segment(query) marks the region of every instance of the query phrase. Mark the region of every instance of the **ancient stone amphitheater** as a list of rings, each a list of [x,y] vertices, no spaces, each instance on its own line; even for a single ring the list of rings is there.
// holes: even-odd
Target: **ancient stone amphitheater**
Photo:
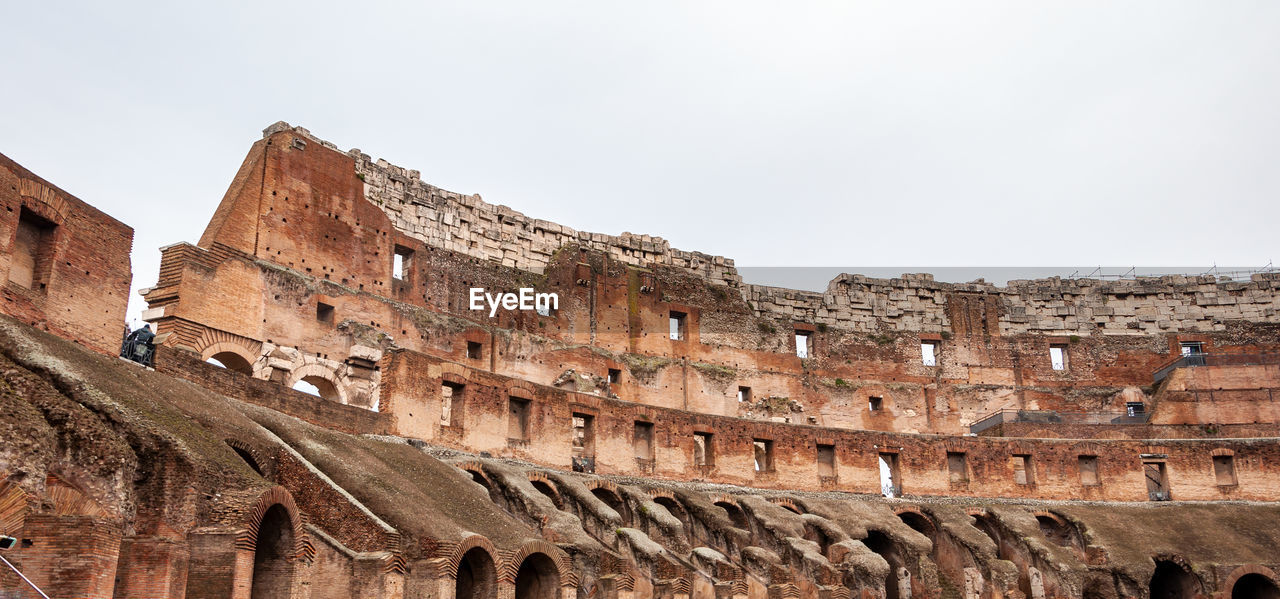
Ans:
[[[129,284],[132,230],[0,156],[0,273],[4,278],[0,326],[0,533],[18,540],[3,556],[52,597],[559,599],[1046,599],[1280,599],[1280,403],[1280,276],[1048,280],[947,284],[922,273],[889,280],[842,274],[822,294],[748,284],[728,258],[674,249],[659,237],[585,233],[422,183],[419,174],[322,141],[303,129],[277,122],[253,145],[220,204],[204,198],[181,207],[214,214],[200,241],[166,246],[156,286],[142,291],[158,335],[152,369],[118,357]],[[473,310],[473,290],[556,294],[557,302],[529,310]],[[39,597],[13,571],[0,567],[0,597]]]

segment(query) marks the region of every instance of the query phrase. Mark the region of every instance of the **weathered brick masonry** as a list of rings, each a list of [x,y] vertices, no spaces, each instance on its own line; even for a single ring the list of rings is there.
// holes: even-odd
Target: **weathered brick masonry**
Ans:
[[[12,315],[26,322],[79,342],[98,352],[117,353],[121,341],[131,279],[130,255],[133,233],[132,229],[37,176],[5,156],[0,155],[0,280],[0,312]]]
[[[20,539],[5,555],[54,597],[533,599],[1280,599],[1279,415],[1273,393],[1280,384],[1280,279],[1270,274],[1239,282],[1199,278],[946,284],[921,274],[881,280],[842,274],[821,294],[742,283],[730,259],[674,249],[658,236],[588,234],[422,183],[417,174],[278,123],[254,144],[198,243],[167,245],[145,317],[161,329],[155,371],[85,351],[58,336],[113,354],[123,313],[123,295],[85,304],[83,290],[128,288],[128,230],[13,165],[7,188],[6,311],[57,336],[0,315],[0,533]],[[468,307],[472,287],[557,293],[560,303],[547,311],[477,312]],[[0,596],[35,597],[14,575],[0,571]],[[292,389],[305,381],[320,397]]]

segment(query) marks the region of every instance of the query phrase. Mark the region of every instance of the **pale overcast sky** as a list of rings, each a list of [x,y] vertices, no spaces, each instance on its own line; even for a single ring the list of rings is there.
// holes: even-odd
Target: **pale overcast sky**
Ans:
[[[155,282],[160,245],[197,239],[252,142],[277,119],[306,127],[319,137],[422,172],[425,181],[582,230],[658,234],[682,249],[727,255],[743,266],[871,266],[1263,265],[1275,257],[1280,208],[1280,2],[630,2],[490,1],[441,3],[255,2],[219,8],[210,3],[9,2],[0,25],[4,78],[0,100],[0,152],[135,228],[135,289]]]

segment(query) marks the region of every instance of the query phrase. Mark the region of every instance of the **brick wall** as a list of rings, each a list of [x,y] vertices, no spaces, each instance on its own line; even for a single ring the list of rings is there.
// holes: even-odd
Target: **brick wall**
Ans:
[[[897,454],[904,491],[913,494],[1059,499],[1063,497],[1124,501],[1147,501],[1147,488],[1142,471],[1142,458],[1166,463],[1175,500],[1245,499],[1270,500],[1280,489],[1275,475],[1280,471],[1280,444],[1274,439],[1132,440],[1074,439],[1015,439],[921,435],[832,429],[722,417],[637,404],[525,383],[510,378],[405,350],[389,355],[383,386],[400,433],[437,444],[535,462],[562,469],[571,468],[573,413],[593,416],[597,473],[718,482],[768,488],[803,490],[835,489],[864,493],[879,493],[879,454]],[[452,427],[440,426],[441,387],[445,379],[463,384],[464,417]],[[509,401],[512,396],[530,399],[527,439],[509,438]],[[693,465],[694,432],[713,434],[714,467],[706,470]],[[1213,452],[1232,454],[1239,483],[1223,488],[1214,477]],[[634,438],[637,422],[653,423],[654,459],[637,459]],[[1079,470],[1079,456],[1097,456],[1101,486],[1083,486]],[[753,444],[756,439],[772,442],[773,472],[757,472]],[[817,461],[817,445],[835,445],[835,478],[820,476]],[[1013,457],[1031,455],[1032,484],[1014,482]],[[947,457],[948,452],[965,454],[965,482],[958,484],[949,475]]]
[[[103,353],[117,353],[122,339],[131,278],[130,257],[133,233],[132,229],[37,176],[5,156],[0,157],[0,311]]]

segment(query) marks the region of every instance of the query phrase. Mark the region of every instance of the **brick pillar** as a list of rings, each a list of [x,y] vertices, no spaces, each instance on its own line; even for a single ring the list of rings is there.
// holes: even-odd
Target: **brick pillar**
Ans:
[[[510,582],[499,580],[496,584],[496,599],[515,599],[515,586],[514,582]]]
[[[50,597],[73,597],[89,599],[110,599],[113,593],[121,540],[121,528],[117,522],[92,516],[61,516],[41,514],[27,514],[21,534],[19,546],[6,552],[5,556]],[[6,588],[22,589],[16,597],[39,597],[36,593],[10,572],[3,580]]]
[[[236,535],[232,533],[193,533],[188,536],[189,544],[189,566],[186,588],[186,599],[229,599],[235,596],[233,592],[236,580],[238,554],[242,552],[235,547]],[[251,576],[253,560],[252,552],[248,552],[248,567],[247,576]],[[251,578],[244,582],[246,590]]]
[[[150,598],[183,599],[185,595],[186,579],[190,555],[188,545],[181,540],[159,537],[128,537],[122,542],[117,570],[114,596],[123,598],[144,597]]]

